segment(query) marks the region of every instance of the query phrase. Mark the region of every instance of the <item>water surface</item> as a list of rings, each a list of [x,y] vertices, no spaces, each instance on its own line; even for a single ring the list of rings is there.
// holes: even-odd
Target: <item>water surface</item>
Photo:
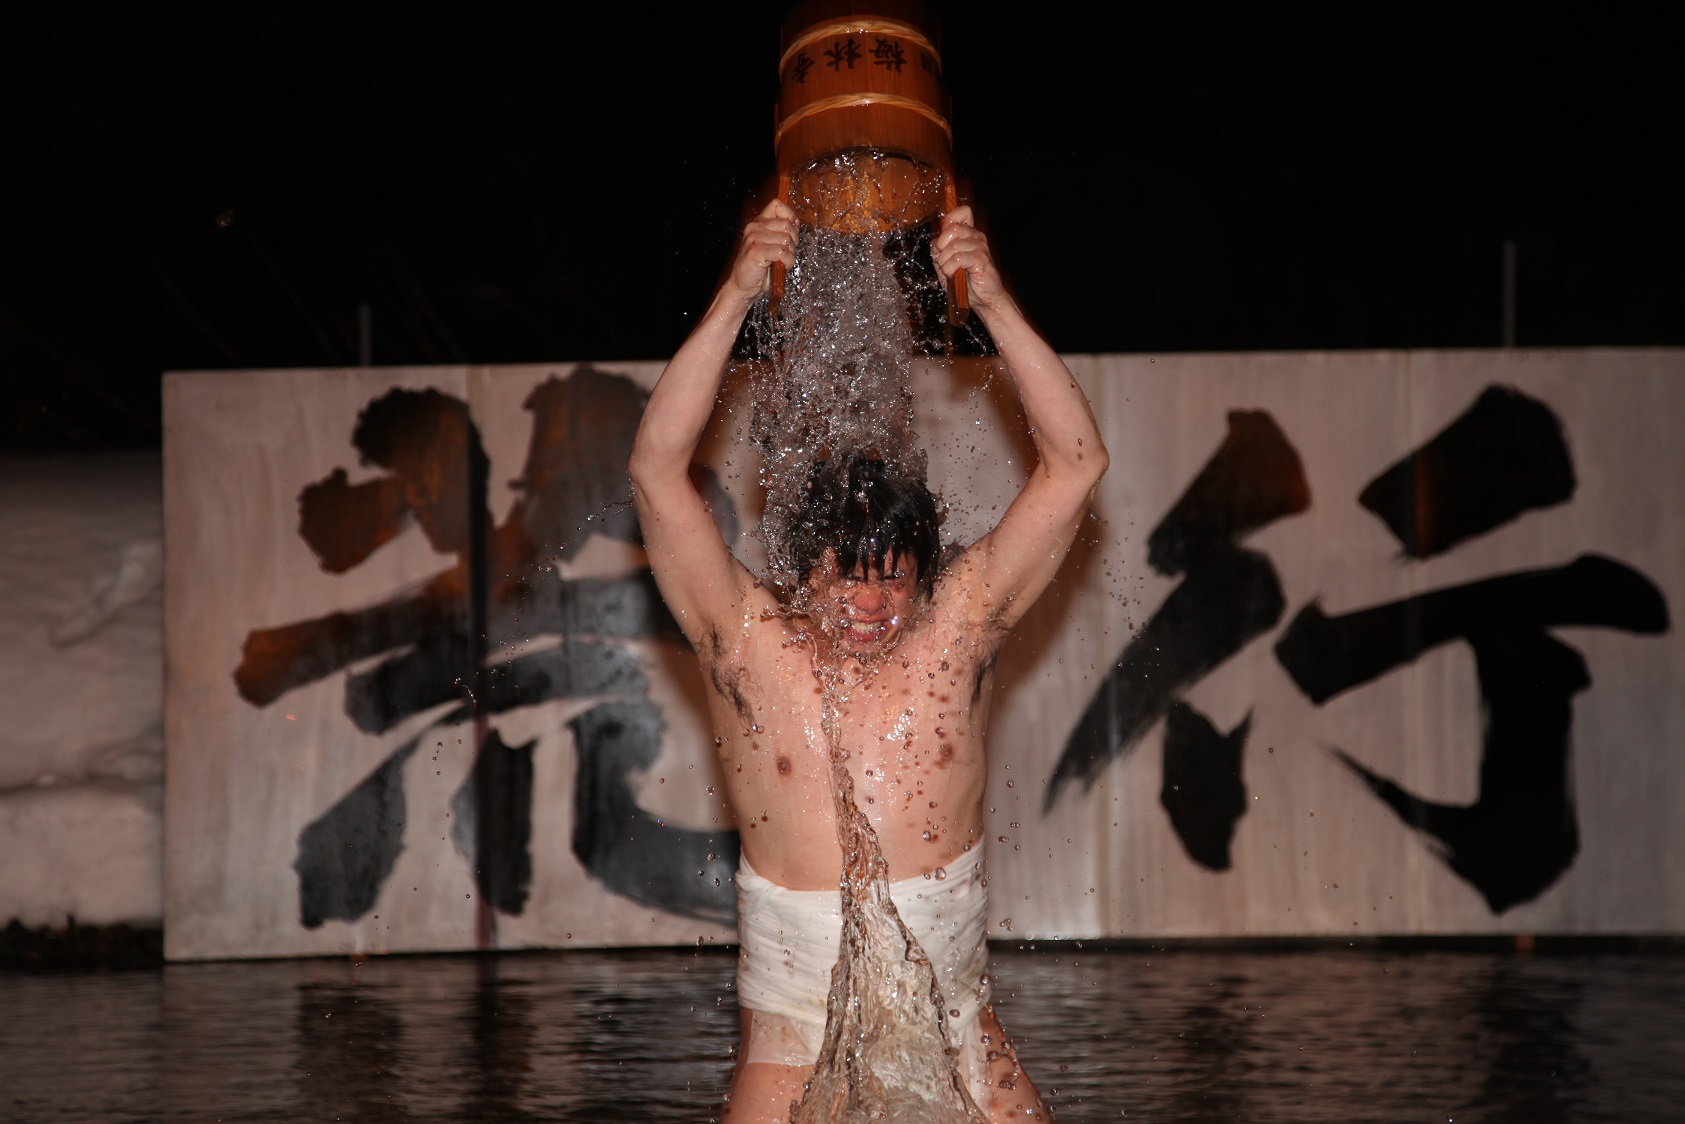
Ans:
[[[23,1121],[709,1121],[729,1081],[737,1022],[729,951],[706,949],[256,962],[174,965],[146,972],[0,972],[0,1119]],[[1125,950],[1049,945],[993,952],[998,1011],[1060,1121],[1463,1122],[1674,1121],[1685,1117],[1685,956],[1676,952],[1563,955],[1339,949],[1301,951]]]

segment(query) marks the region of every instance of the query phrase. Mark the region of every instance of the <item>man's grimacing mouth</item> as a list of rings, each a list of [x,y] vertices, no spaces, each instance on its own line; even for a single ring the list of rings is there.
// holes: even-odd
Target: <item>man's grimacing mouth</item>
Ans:
[[[846,622],[846,628],[848,632],[862,639],[876,638],[889,630],[899,623],[900,618],[896,615],[878,620],[850,620]]]

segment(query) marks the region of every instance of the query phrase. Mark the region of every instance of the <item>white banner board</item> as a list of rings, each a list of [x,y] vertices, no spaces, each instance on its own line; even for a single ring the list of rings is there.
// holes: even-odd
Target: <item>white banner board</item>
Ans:
[[[1088,532],[1002,657],[990,746],[988,858],[997,937],[1683,932],[1685,644],[1670,619],[1685,596],[1685,528],[1672,495],[1685,480],[1685,353],[1664,350],[1072,356],[1113,453]],[[166,379],[166,935],[171,958],[731,940],[736,831],[718,793],[698,674],[650,583],[627,498],[623,460],[656,363],[173,374]],[[977,361],[921,374],[919,424],[951,541],[975,538],[1016,490],[1028,454],[1003,381]],[[746,561],[756,562],[754,466],[738,443],[739,397],[704,450],[716,515]]]

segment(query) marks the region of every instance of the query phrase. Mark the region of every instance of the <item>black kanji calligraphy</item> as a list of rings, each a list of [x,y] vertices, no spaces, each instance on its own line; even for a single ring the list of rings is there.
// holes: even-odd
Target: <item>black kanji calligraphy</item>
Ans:
[[[874,65],[884,67],[896,73],[901,73],[906,61],[903,46],[896,40],[877,36],[871,53]]]
[[[852,36],[845,40],[836,40],[830,48],[823,52],[827,59],[826,65],[835,70],[846,68],[852,70],[856,62],[863,56],[858,43]]]
[[[646,569],[621,578],[565,579],[553,562],[573,558],[591,532],[634,543],[640,539],[624,467],[646,394],[625,378],[582,367],[538,386],[526,400],[534,426],[517,499],[504,521],[493,527],[487,511],[487,458],[465,402],[436,391],[395,390],[370,402],[359,418],[352,439],[365,461],[388,474],[355,486],[340,468],[300,494],[300,532],[328,573],[344,573],[415,523],[436,551],[457,556],[457,563],[415,590],[362,609],[251,632],[234,679],[241,696],[254,705],[267,706],[285,692],[379,657],[378,663],[345,674],[345,712],[359,730],[381,734],[426,711],[446,707],[427,731],[467,725],[476,730],[474,764],[451,802],[452,839],[470,865],[484,899],[508,915],[523,911],[531,881],[532,743],[508,746],[485,721],[500,713],[550,700],[610,696],[574,721],[584,793],[598,803],[575,821],[574,853],[611,890],[676,913],[728,923],[735,912],[729,880],[738,856],[736,834],[675,828],[627,833],[642,823],[629,778],[659,754],[662,723],[647,700],[647,677],[625,640],[640,638],[684,643]],[[371,909],[398,856],[410,811],[403,787],[403,768],[429,734],[425,731],[405,743],[299,835],[300,921],[312,929],[330,919],[355,920]],[[718,517],[735,524],[732,501],[706,473],[698,483]],[[549,637],[554,645],[493,661],[486,653]],[[650,710],[638,721],[623,721],[627,699]],[[596,830],[614,833],[613,845],[590,837]]]
[[[1460,639],[1473,649],[1484,717],[1479,793],[1474,803],[1460,806],[1427,801],[1368,768],[1342,749],[1335,754],[1399,817],[1433,841],[1435,853],[1498,913],[1539,896],[1571,866],[1580,845],[1569,767],[1574,697],[1593,683],[1583,656],[1548,633],[1553,627],[1594,626],[1652,635],[1670,627],[1665,599],[1651,580],[1620,562],[1588,554],[1560,568],[1502,575],[1332,617],[1314,602],[1296,616],[1276,646],[1277,657],[1299,688],[1317,705],[1413,661],[1435,647]],[[1362,493],[1361,502],[1386,522],[1411,558],[1430,558],[1534,510],[1568,501],[1577,483],[1559,421],[1544,404],[1512,389],[1492,387],[1435,438],[1379,476]]]
[[[1107,763],[1129,751],[1159,718],[1170,714],[1161,800],[1190,858],[1212,870],[1228,869],[1231,837],[1245,806],[1239,761],[1249,725],[1247,720],[1225,736],[1178,696],[1280,621],[1286,604],[1275,569],[1266,556],[1237,545],[1240,537],[1309,507],[1310,495],[1301,460],[1274,420],[1265,412],[1236,411],[1229,414],[1228,431],[1220,447],[1149,537],[1149,563],[1157,573],[1185,577],[1121,654],[1071,733],[1050,781],[1047,808],[1051,808],[1066,783],[1075,778],[1090,786]]]
[[[1593,683],[1585,658],[1549,633],[1560,626],[1594,626],[1652,635],[1670,628],[1666,599],[1650,579],[1623,563],[1589,553],[1561,567],[1500,575],[1332,617],[1314,602],[1299,611],[1274,648],[1295,686],[1318,705],[1402,667],[1433,648],[1461,639],[1474,654],[1484,716],[1479,795],[1471,805],[1427,801],[1337,748],[1335,757],[1397,816],[1430,839],[1435,852],[1498,913],[1540,895],[1570,867],[1580,847],[1569,766],[1574,697]],[[1223,445],[1149,538],[1149,563],[1157,572],[1185,576],[1119,658],[1072,732],[1050,782],[1048,808],[1072,778],[1090,785],[1107,763],[1128,751],[1160,717],[1165,718],[1162,804],[1191,859],[1210,870],[1226,869],[1233,831],[1246,806],[1241,768],[1251,715],[1226,734],[1178,696],[1276,623],[1283,613],[1282,589],[1268,558],[1235,545],[1237,536],[1309,505],[1299,458],[1267,415],[1236,412]],[[1362,488],[1359,502],[1388,525],[1409,560],[1432,558],[1533,512],[1569,501],[1576,488],[1574,467],[1559,420],[1545,404],[1510,388],[1490,387],[1445,430]]]

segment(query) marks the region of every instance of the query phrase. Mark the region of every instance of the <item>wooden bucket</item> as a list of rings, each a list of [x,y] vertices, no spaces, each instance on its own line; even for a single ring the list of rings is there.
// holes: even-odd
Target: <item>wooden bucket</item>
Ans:
[[[944,188],[952,179],[951,134],[933,18],[921,4],[875,0],[839,2],[799,4],[784,24],[780,65],[780,96],[775,111],[774,138],[778,168],[804,221],[859,233],[896,230],[926,222],[942,209]]]
[[[890,233],[923,224],[956,205],[947,96],[942,79],[936,19],[921,3],[892,0],[855,0],[851,3],[812,1],[798,5],[784,23],[780,64],[780,96],[774,112],[774,138],[780,190],[804,223],[857,234]],[[968,310],[962,273],[951,295],[951,312],[958,321]]]

